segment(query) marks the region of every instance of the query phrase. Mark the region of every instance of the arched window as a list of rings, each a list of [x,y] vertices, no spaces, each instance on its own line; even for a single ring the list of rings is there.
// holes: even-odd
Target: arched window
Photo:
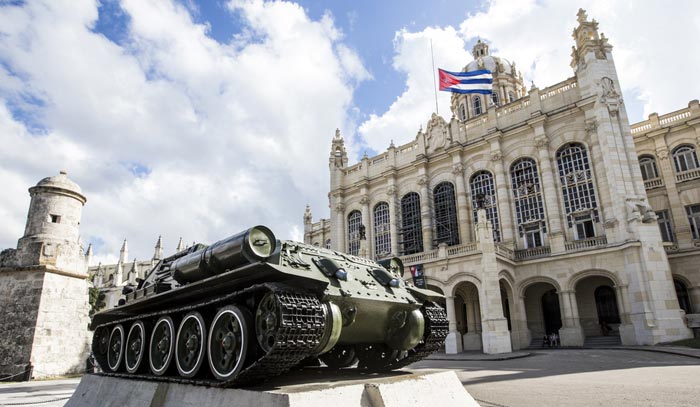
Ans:
[[[678,147],[674,149],[672,154],[673,156],[676,172],[683,172],[700,167],[695,151],[694,147],[688,145],[684,145]]]
[[[526,248],[538,247],[543,245],[543,234],[546,233],[546,226],[544,220],[544,211],[541,190],[535,161],[530,158],[522,158],[513,163],[511,167],[511,177],[518,228],[520,236],[524,239]]]
[[[459,109],[459,110],[460,119],[463,121],[467,120],[467,113],[465,103],[461,103]]]
[[[419,253],[423,251],[422,223],[421,218],[420,197],[416,192],[412,192],[405,195],[401,200],[401,228],[400,232],[401,236],[402,254],[408,254]]]
[[[390,254],[391,249],[389,205],[385,202],[381,202],[374,207],[374,227],[375,249],[375,257],[380,258]]]
[[[692,313],[692,308],[691,304],[690,299],[686,285],[681,281],[674,278],[674,285],[680,308],[684,310],[686,314]]]
[[[481,99],[479,96],[473,96],[472,100],[474,115],[475,116],[482,114],[482,110]]]
[[[484,208],[486,211],[487,219],[492,222],[494,239],[496,241],[500,241],[500,229],[497,206],[497,199],[495,193],[494,182],[492,174],[487,171],[480,171],[473,175],[470,182],[470,186],[472,199],[473,214],[475,223],[478,222],[477,212],[478,208],[477,203],[477,195],[482,194],[484,199]]]
[[[590,164],[585,147],[578,143],[569,143],[560,148],[556,155],[568,226],[575,227],[575,239],[583,239],[595,236],[594,223],[599,221],[597,206],[593,184]]]
[[[639,162],[642,176],[644,181],[658,178],[659,176],[657,168],[654,157],[650,156],[643,156],[639,158]]]
[[[614,323],[620,323],[620,320],[614,291],[612,287],[608,286],[599,286],[594,292],[595,299],[599,322]]]
[[[500,103],[500,99],[498,93],[495,91],[493,91],[491,95],[491,99],[493,104],[498,106]]]
[[[450,182],[442,182],[435,187],[433,191],[436,229],[436,237],[437,243],[446,243],[450,246],[459,244],[459,239],[458,226],[454,187]]]
[[[327,239],[325,242],[325,248],[327,249],[331,249],[331,239]]]
[[[315,242],[313,242],[313,246],[318,247],[320,247],[320,243],[317,241]]]
[[[362,223],[362,217],[360,211],[356,210],[351,212],[348,216],[348,253],[352,255],[358,255],[360,246],[360,227]]]
[[[509,91],[508,94],[509,103],[515,101],[516,99],[515,95],[513,91]]]

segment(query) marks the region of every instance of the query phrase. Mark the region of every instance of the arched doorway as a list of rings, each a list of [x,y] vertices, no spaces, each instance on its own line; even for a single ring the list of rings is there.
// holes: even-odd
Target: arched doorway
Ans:
[[[558,332],[562,326],[560,306],[558,294],[554,288],[544,293],[541,298],[544,327],[545,334],[559,333]]]
[[[675,278],[673,280],[676,293],[680,308],[684,310],[686,314],[692,313],[692,306],[686,284],[679,279]]]
[[[479,295],[477,286],[470,282],[460,282],[455,288],[455,314],[457,321],[457,326],[459,331],[462,336],[463,350],[482,350],[482,341],[481,334],[482,330],[481,321],[481,311],[479,301]]]
[[[535,346],[541,346],[543,336],[554,332],[558,332],[562,325],[559,298],[556,288],[551,283],[543,282],[536,282],[526,287],[524,294],[525,313],[527,325],[532,340],[531,344]]]
[[[588,338],[606,336],[619,337],[619,328],[621,323],[620,310],[614,286],[614,281],[607,277],[594,275],[580,280],[575,284],[575,293],[579,318],[579,323],[585,337]]]

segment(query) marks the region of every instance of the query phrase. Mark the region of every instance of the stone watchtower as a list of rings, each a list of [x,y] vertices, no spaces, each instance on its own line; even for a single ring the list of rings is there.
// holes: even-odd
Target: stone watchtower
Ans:
[[[4,310],[0,315],[0,377],[21,374],[14,379],[22,379],[21,373],[27,372],[24,377],[40,378],[79,372],[84,370],[88,349],[88,291],[86,258],[82,251],[79,230],[82,208],[87,201],[79,186],[68,178],[66,173],[62,171],[57,175],[43,179],[29,190],[31,199],[24,236],[18,240],[17,249],[8,249],[0,252],[0,308]]]

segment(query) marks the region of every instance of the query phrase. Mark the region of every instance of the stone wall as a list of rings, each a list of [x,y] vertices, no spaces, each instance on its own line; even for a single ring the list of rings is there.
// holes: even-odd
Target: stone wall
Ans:
[[[2,327],[2,335],[0,335],[0,377],[15,375],[25,371],[29,363],[38,311],[39,300],[42,292],[44,276],[44,271],[19,271],[5,270],[0,272],[0,310],[0,327]]]
[[[0,307],[3,311],[0,315],[0,325],[2,329],[0,340],[0,376],[13,375],[23,372],[32,363],[34,379],[82,372],[85,368],[85,362],[89,352],[88,284],[85,279],[68,276],[48,271],[44,268],[31,268],[14,270],[6,269],[0,272]]]

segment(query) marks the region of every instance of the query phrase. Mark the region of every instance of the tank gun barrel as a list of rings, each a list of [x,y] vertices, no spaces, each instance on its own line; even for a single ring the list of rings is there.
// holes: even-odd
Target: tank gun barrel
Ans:
[[[273,254],[276,248],[276,238],[269,228],[259,225],[217,242],[205,248],[176,259],[169,267],[174,280],[181,284],[198,281],[242,265],[265,260]]]

